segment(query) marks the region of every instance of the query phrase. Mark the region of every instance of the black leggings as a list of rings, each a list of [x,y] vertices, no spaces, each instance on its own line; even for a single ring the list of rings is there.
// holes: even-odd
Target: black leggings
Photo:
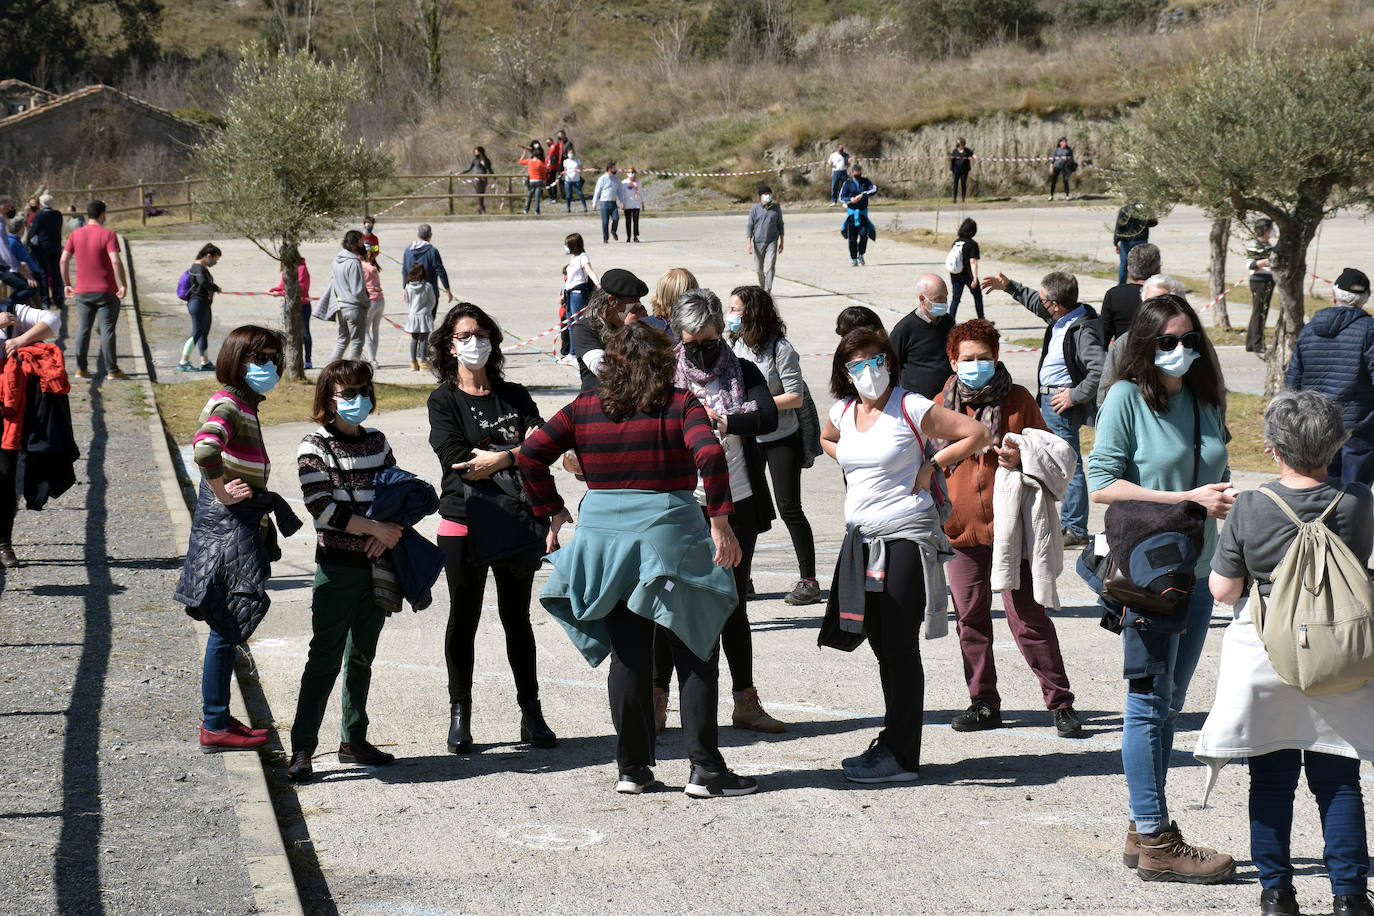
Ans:
[[[856,227],[851,223],[849,227],[848,246],[851,260],[864,256],[868,242],[868,235],[864,226]]]
[[[924,708],[924,672],[919,647],[919,635],[924,617],[926,598],[922,563],[918,547],[912,540],[888,541],[887,572],[884,592],[866,594],[864,627],[878,664],[885,708],[884,727],[878,738],[908,771],[918,771]]]
[[[1065,166],[1056,166],[1051,170],[1050,183],[1050,196],[1054,194],[1060,176],[1062,176],[1065,195],[1070,194],[1069,180],[1071,172]]]
[[[754,686],[752,674],[752,636],[747,613],[747,591],[758,534],[753,523],[752,497],[735,503],[735,513],[730,516],[730,527],[741,547],[741,562],[733,569],[738,598],[735,609],[726,620],[720,636],[721,647],[726,657],[732,680],[732,689],[737,693]],[[667,691],[674,666],[669,632],[660,627],[656,627],[654,643],[654,659],[653,686]]]
[[[17,476],[19,451],[0,449],[0,544],[8,544],[12,542],[13,528],[18,506],[17,489]],[[4,429],[4,423],[0,421],[0,434]]]
[[[624,211],[624,216],[626,232],[626,243],[638,238],[639,228],[640,208],[626,208]]]
[[[968,172],[962,172],[956,171],[952,173],[953,189],[953,201],[958,202],[960,198],[961,188],[963,197],[966,201],[967,194]]]
[[[778,512],[788,529],[797,558],[801,579],[816,579],[815,549],[813,531],[803,509],[801,496],[802,450],[800,433],[798,432],[773,442],[761,443],[773,487],[773,492]]]
[[[446,555],[445,567],[450,597],[450,609],[445,636],[445,647],[450,703],[471,703],[474,666],[474,648],[489,567],[472,564],[467,557],[467,536],[440,536],[437,542]],[[530,604],[534,573],[519,573],[498,565],[494,570],[497,594],[498,613],[505,633],[507,656],[516,685],[517,702],[523,704],[538,701],[539,691],[536,670],[536,647],[530,620]]]

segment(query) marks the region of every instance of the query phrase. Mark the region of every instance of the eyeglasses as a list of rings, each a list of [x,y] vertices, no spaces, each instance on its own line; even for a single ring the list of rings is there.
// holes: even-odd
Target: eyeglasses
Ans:
[[[280,370],[283,360],[282,354],[279,351],[270,353],[266,352],[257,352],[249,355],[248,362],[261,367],[271,361]]]
[[[1188,349],[1196,350],[1202,338],[1201,331],[1191,331],[1182,335],[1164,334],[1155,337],[1158,350],[1167,352],[1175,349],[1180,342]]]
[[[851,374],[856,375],[865,368],[870,366],[876,369],[883,368],[886,364],[886,354],[880,353],[870,358],[864,359],[856,359],[845,363],[846,370]]]
[[[357,388],[351,387],[346,387],[336,392],[334,396],[336,400],[345,401],[350,401],[355,399],[360,396],[365,396],[371,398],[373,394],[373,389],[371,384]]]
[[[452,340],[459,342],[466,342],[474,337],[482,339],[489,339],[490,335],[487,331],[477,331],[453,335]]]

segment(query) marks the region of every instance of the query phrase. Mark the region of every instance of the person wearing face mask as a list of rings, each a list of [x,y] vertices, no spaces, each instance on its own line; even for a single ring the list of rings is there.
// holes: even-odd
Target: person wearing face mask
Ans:
[[[365,341],[368,313],[371,301],[362,262],[363,246],[362,233],[357,230],[349,230],[343,238],[341,250],[336,255],[331,268],[330,294],[337,309],[336,319],[338,325],[336,342],[331,358],[331,362],[344,358],[355,359],[361,355]]]
[[[821,446],[845,473],[845,534],[817,644],[852,651],[867,638],[878,661],[885,708],[884,727],[865,752],[842,762],[845,779],[863,784],[908,781],[918,779],[924,703],[924,677],[918,640],[924,622],[927,639],[947,633],[943,563],[951,553],[930,488],[933,476],[986,449],[993,440],[985,425],[892,384],[895,358],[886,334],[864,326],[843,337],[832,361],[831,392],[836,399],[821,433]],[[950,442],[927,459],[926,443],[931,438]]]
[[[583,237],[578,233],[571,233],[565,237],[564,252],[569,259],[563,273],[564,277],[562,296],[565,321],[572,321],[585,307],[598,282],[597,274],[591,265],[590,258],[586,252]],[[571,324],[564,327],[560,335],[560,358],[565,359],[571,357]]]
[[[643,206],[643,198],[640,185],[637,179],[637,173],[635,169],[631,168],[627,170],[625,180],[621,183],[619,191],[621,206],[624,214],[626,233],[626,243],[639,242],[639,227],[640,213]]]
[[[300,783],[313,778],[312,761],[328,699],[343,666],[341,741],[337,753],[339,763],[386,767],[396,759],[368,742],[369,719],[366,708],[372,665],[387,612],[377,598],[379,580],[396,579],[388,551],[400,541],[402,526],[369,518],[377,472],[397,464],[383,432],[361,426],[377,404],[371,366],[361,360],[338,360],[325,367],[317,380],[312,414],[321,427],[303,438],[297,454],[297,467],[305,506],[315,521],[317,536],[315,573],[311,606],[312,634],[291,731],[291,756],[287,777]]]
[[[1075,277],[1065,272],[1055,271],[1043,276],[1038,292],[999,273],[983,279],[981,285],[984,290],[1001,290],[1014,297],[1028,310],[1046,322],[1038,372],[1040,408],[1050,430],[1064,440],[1077,452],[1081,452],[1080,431],[1084,425],[1092,426],[1097,411],[1096,396],[1105,360],[1100,318],[1092,307],[1078,301],[1078,284]],[[1082,546],[1088,542],[1088,498],[1081,457],[1063,504],[1064,547]]]
[[[222,253],[214,244],[207,243],[199,251],[194,262],[187,272],[189,282],[185,298],[191,321],[191,333],[184,346],[178,368],[182,371],[213,371],[214,365],[208,358],[208,336],[211,327],[213,297],[220,289],[214,282],[210,269],[218,263]],[[200,358],[200,367],[193,367],[190,361],[191,354],[198,351]]]
[[[784,222],[782,210],[775,201],[770,187],[764,183],[758,187],[759,199],[750,209],[746,230],[747,252],[753,259],[758,279],[758,284],[771,294],[771,286],[774,278],[777,256],[782,253],[784,245]]]
[[[517,451],[528,433],[544,423],[526,388],[505,379],[500,326],[481,308],[468,302],[454,305],[431,337],[430,359],[440,383],[428,399],[429,439],[442,467],[441,519],[438,544],[445,553],[450,605],[445,641],[450,716],[447,743],[450,753],[468,753],[472,748],[471,718],[475,644],[488,574],[494,576],[498,610],[521,715],[520,738],[537,747],[554,747],[557,739],[542,713],[536,667],[536,647],[530,619],[532,586],[542,552],[556,550],[556,540],[542,540],[535,549],[507,550],[510,528],[522,529],[516,503],[501,501],[505,522],[497,523],[489,512],[468,511],[474,498],[484,498],[493,483],[504,492],[520,494],[523,479],[515,468]],[[487,482],[479,495],[472,493],[479,482]],[[572,520],[564,510],[559,523]]]
[[[1143,615],[1127,615],[1121,635],[1127,689],[1122,732],[1122,756],[1129,796],[1129,818],[1124,855],[1128,867],[1139,867],[1141,879],[1209,883],[1227,880],[1234,874],[1233,857],[1186,843],[1168,811],[1164,782],[1172,756],[1176,723],[1203,649],[1215,602],[1207,583],[1217,539],[1217,520],[1226,517],[1234,501],[1222,415],[1223,378],[1214,349],[1193,308],[1181,296],[1165,295],[1145,299],[1132,320],[1120,380],[1112,386],[1098,416],[1094,447],[1087,463],[1092,500],[1103,505],[1129,499],[1174,505],[1189,500],[1207,509],[1204,543],[1196,567],[1197,581],[1185,613],[1143,620]]]
[[[594,187],[592,203],[600,212],[603,243],[607,243],[612,237],[619,241],[618,232],[620,218],[618,209],[621,202],[620,179],[615,161],[607,163],[604,171]]]
[[[948,478],[951,512],[943,527],[955,553],[946,568],[958,622],[957,629],[971,706],[953,720],[952,729],[963,732],[996,728],[1002,725],[993,646],[992,591],[995,483],[998,467],[1020,468],[1022,453],[1015,441],[1003,442],[1008,433],[1019,435],[1028,429],[1047,429],[1033,395],[1015,382],[998,358],[1000,335],[994,326],[980,318],[955,326],[950,335],[946,351],[955,374],[948,379],[941,396],[943,407],[975,419],[991,433],[993,446],[951,468]],[[1040,684],[1043,698],[1059,737],[1083,738],[1056,631],[1042,604],[1036,601],[1031,563],[1027,557],[1018,561],[1020,587],[1001,592],[1005,616],[1015,642]]]
[[[840,189],[839,201],[847,207],[846,218],[840,232],[847,240],[852,266],[863,266],[868,241],[876,238],[876,229],[867,214],[870,199],[877,191],[873,182],[864,175],[862,165],[855,163],[851,170],[851,176]]]
[[[197,573],[215,560],[207,552],[223,553],[232,545],[230,535],[239,519],[223,510],[254,499],[266,491],[270,469],[258,414],[262,402],[278,381],[283,344],[279,333],[250,324],[232,330],[223,343],[216,360],[216,377],[222,387],[207,401],[192,443],[193,457],[202,478],[193,526],[193,538],[176,596],[198,620],[221,620],[226,616],[210,604],[227,605],[227,596],[212,588]],[[267,743],[267,729],[251,729],[229,715],[230,687],[237,647],[244,639],[238,627],[212,626],[205,650],[202,684],[203,706],[199,745],[207,751],[253,749]],[[194,537],[195,532],[205,532],[206,537]]]
[[[891,332],[891,344],[896,355],[895,372],[902,388],[932,399],[937,398],[951,372],[947,352],[947,341],[955,322],[951,316],[945,281],[937,274],[925,274],[916,281],[917,307],[898,321]]]
[[[752,635],[747,615],[747,593],[753,554],[759,534],[768,530],[775,515],[765,473],[766,463],[757,437],[776,431],[780,414],[765,377],[753,361],[739,359],[721,337],[727,324],[719,298],[711,290],[693,289],[684,292],[673,306],[672,326],[678,338],[675,385],[690,392],[702,403],[726,453],[733,509],[729,523],[741,550],[741,562],[734,568],[737,602],[722,631],[721,643],[731,674],[734,702],[732,722],[735,727],[770,733],[784,732],[785,726],[762,708],[753,677]],[[660,640],[656,670],[659,702],[665,706],[672,661],[664,657],[667,647]],[[705,508],[705,484],[699,482],[696,495]]]
[[[592,294],[585,309],[585,317],[571,326],[570,343],[573,353],[576,357],[581,378],[581,391],[595,390],[605,354],[605,339],[628,321],[647,314],[639,300],[648,293],[648,286],[634,274],[624,269],[612,268],[602,274],[601,287]]]

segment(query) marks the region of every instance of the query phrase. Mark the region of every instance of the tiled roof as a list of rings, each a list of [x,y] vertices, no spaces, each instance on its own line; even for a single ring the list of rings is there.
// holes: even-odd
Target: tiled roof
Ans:
[[[44,96],[50,99],[56,97],[56,94],[20,80],[19,79],[8,79],[0,80],[0,92],[6,92],[17,89],[25,91],[32,94],[36,94]]]
[[[25,121],[40,118],[57,110],[61,107],[101,94],[110,94],[128,104],[146,111],[156,117],[160,117],[191,128],[199,129],[198,126],[177,116],[171,112],[146,102],[115,88],[102,84],[96,84],[56,97],[44,103],[21,112],[0,119],[0,131]],[[0,91],[6,82],[20,82],[16,81],[0,81]]]

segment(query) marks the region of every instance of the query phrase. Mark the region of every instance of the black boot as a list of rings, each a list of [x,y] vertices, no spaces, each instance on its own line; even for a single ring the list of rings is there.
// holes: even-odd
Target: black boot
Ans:
[[[1301,916],[1294,888],[1263,889],[1260,900],[1261,908],[1261,916]]]
[[[451,705],[451,723],[447,741],[449,753],[466,753],[472,750],[472,738],[470,729],[472,704],[468,703],[456,703]]]
[[[541,706],[538,701],[522,704],[522,716],[520,730],[521,740],[540,748],[551,748],[556,746],[557,742],[556,736],[543,717]]]
[[[1374,905],[1366,892],[1361,894],[1337,895],[1333,897],[1333,909],[1335,916],[1374,916]]]

